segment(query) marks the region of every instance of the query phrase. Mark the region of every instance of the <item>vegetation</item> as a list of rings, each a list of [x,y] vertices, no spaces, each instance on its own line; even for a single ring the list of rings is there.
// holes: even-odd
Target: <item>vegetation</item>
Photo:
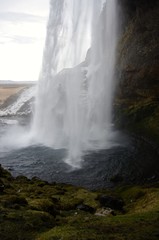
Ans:
[[[9,172],[0,167],[0,239],[7,240],[56,240],[60,239],[67,240],[101,240],[121,240],[132,239],[157,240],[159,236],[159,183],[152,186],[129,186],[119,187],[113,190],[89,191],[85,189],[64,184],[51,184],[36,178],[30,180],[22,176],[15,178],[12,177]]]

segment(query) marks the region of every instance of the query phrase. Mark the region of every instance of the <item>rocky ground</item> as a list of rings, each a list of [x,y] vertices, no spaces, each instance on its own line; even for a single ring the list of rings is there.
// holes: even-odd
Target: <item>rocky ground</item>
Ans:
[[[155,240],[159,239],[159,182],[150,186],[125,186],[110,190],[89,191],[86,189],[64,184],[48,183],[36,178],[31,179],[21,176],[13,178],[9,172],[0,167],[0,239],[7,240],[56,240],[60,239],[67,240],[136,240]]]

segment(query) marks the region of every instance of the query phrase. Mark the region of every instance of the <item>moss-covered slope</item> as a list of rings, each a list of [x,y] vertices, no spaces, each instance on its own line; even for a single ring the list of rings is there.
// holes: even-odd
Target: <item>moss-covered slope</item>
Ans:
[[[60,239],[67,240],[124,240],[129,239],[142,240],[157,240],[159,236],[159,185],[143,187],[138,186],[124,187],[113,190],[103,190],[96,192],[92,192],[85,189],[63,184],[50,184],[34,177],[31,181],[25,177],[17,177],[15,180],[7,171],[0,167],[0,239],[7,240],[56,240]]]

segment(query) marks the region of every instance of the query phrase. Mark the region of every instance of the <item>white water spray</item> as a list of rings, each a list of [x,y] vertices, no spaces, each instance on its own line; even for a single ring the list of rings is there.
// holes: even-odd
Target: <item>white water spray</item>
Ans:
[[[33,129],[34,135],[38,142],[53,148],[64,148],[68,149],[68,156],[67,163],[76,167],[80,166],[81,159],[83,152],[87,150],[107,148],[110,147],[111,133],[111,109],[112,101],[116,43],[117,39],[117,29],[118,15],[117,11],[116,0],[109,0],[105,1],[101,0],[51,0],[51,7],[47,33],[46,44],[44,52],[43,63],[39,83]]]

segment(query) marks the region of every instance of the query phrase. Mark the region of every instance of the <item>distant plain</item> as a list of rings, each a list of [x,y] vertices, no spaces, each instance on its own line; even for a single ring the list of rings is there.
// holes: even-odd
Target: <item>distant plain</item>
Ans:
[[[16,94],[26,87],[30,85],[32,85],[36,83],[34,82],[20,82],[4,81],[0,81],[0,105],[4,103],[6,100],[6,99],[15,94]]]

